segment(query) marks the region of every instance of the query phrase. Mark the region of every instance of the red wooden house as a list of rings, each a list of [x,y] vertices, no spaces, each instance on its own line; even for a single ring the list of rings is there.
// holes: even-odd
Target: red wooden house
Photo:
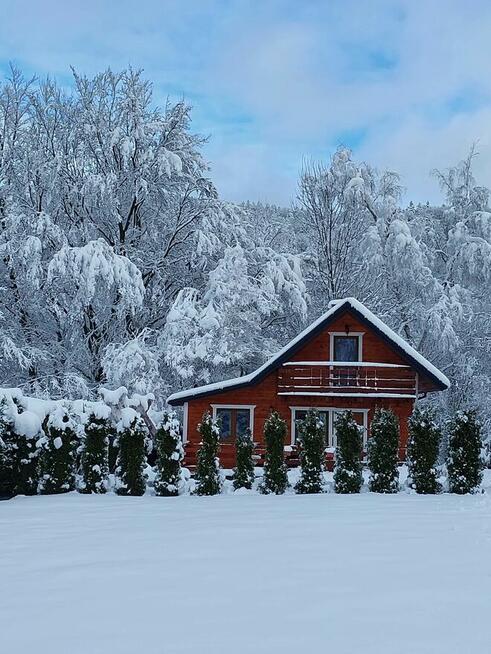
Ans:
[[[442,373],[355,298],[331,301],[328,311],[318,319],[257,370],[244,376],[175,393],[168,398],[169,405],[184,407],[183,438],[186,448],[186,465],[193,467],[200,439],[198,425],[205,411],[209,411],[221,421],[221,461],[224,468],[235,465],[235,437],[249,427],[262,455],[264,421],[272,409],[277,410],[288,424],[287,460],[295,466],[296,423],[309,408],[317,408],[324,423],[327,456],[332,459],[336,444],[335,419],[339,412],[350,409],[363,430],[365,446],[370,433],[370,423],[376,408],[389,408],[398,416],[400,423],[400,459],[404,459],[408,433],[407,421],[416,400],[428,393],[447,389],[451,383]]]

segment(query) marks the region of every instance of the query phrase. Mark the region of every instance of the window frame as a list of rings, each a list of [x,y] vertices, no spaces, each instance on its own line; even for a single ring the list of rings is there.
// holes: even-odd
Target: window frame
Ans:
[[[330,361],[334,362],[336,361],[334,357],[335,356],[334,347],[335,337],[354,337],[358,338],[358,357],[357,361],[349,362],[345,362],[354,364],[363,361],[363,340],[364,332],[351,332],[351,331],[347,333],[345,332],[329,332],[330,341],[329,344],[329,357]]]
[[[249,427],[252,436],[254,432],[254,410],[257,405],[228,404],[211,404],[212,410],[212,416],[213,420],[217,420],[217,410],[222,409],[232,411],[249,410]],[[231,435],[225,439],[220,439],[221,444],[235,443],[237,438],[236,431],[236,419],[234,422],[234,413],[231,414]]]

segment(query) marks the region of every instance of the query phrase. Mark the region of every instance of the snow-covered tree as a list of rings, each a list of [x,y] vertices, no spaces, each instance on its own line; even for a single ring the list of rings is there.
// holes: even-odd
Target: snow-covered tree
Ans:
[[[236,444],[236,467],[234,471],[233,482],[233,486],[235,490],[242,488],[251,489],[255,478],[253,454],[254,452],[254,443],[250,429],[246,429],[244,433],[237,435]]]
[[[323,491],[324,449],[325,445],[323,424],[316,411],[308,411],[304,420],[299,422],[300,444],[300,453],[301,475],[299,480],[295,486],[295,491],[302,494],[319,493]]]
[[[392,411],[385,409],[377,409],[371,422],[370,431],[370,437],[368,441],[368,466],[370,471],[369,488],[372,492],[383,493],[397,493],[399,488],[398,454],[399,440],[399,423],[397,417]]]
[[[147,477],[145,470],[147,453],[147,430],[143,420],[131,407],[122,410],[122,418],[117,427],[118,431],[118,455],[115,474],[116,478],[116,491],[118,495],[140,496],[145,493]]]
[[[39,482],[39,468],[38,463],[39,453],[39,449],[37,445],[37,439],[19,435],[17,441],[17,449],[16,492],[20,495],[33,495],[37,494]]]
[[[40,434],[41,420],[24,406],[25,401],[18,389],[9,389],[0,401],[0,495],[33,495],[37,493],[39,477],[39,468],[38,464],[39,450],[37,443]]]
[[[289,485],[287,473],[287,467],[284,461],[284,448],[287,429],[286,423],[276,411],[272,411],[266,420],[264,426],[265,458],[263,470],[263,479],[259,488],[263,494],[283,494]]]
[[[420,494],[434,494],[441,492],[441,486],[438,480],[438,462],[441,440],[441,431],[436,422],[434,410],[427,406],[422,408],[417,406],[409,419],[409,437],[407,449],[408,477],[409,486]]]
[[[67,492],[75,489],[76,461],[76,452],[78,441],[76,434],[76,425],[66,409],[60,405],[48,415],[43,424],[44,435],[40,440],[40,469],[39,492],[43,494],[54,494]]]
[[[105,416],[92,413],[89,417],[84,430],[84,435],[82,441],[81,466],[82,480],[79,487],[79,491],[83,493],[91,493],[102,494],[106,492],[109,472],[108,455],[109,437],[114,433],[114,429],[107,415]]]
[[[157,474],[155,478],[154,486],[156,495],[169,497],[178,495],[181,476],[181,464],[184,457],[184,450],[180,433],[180,427],[179,422],[174,413],[164,413],[161,424],[157,430],[155,438],[157,451]]]
[[[0,177],[0,288],[0,305],[8,306],[0,340],[5,379],[30,383],[32,390],[48,390],[53,394],[86,395],[106,375],[116,378],[126,343],[140,339],[145,332],[148,349],[152,349],[177,291],[190,282],[201,281],[201,272],[194,260],[199,232],[206,232],[206,218],[220,210],[220,206],[199,151],[204,139],[189,132],[190,108],[182,102],[159,109],[153,105],[151,87],[139,71],[105,72],[88,79],[75,73],[73,92],[62,91],[55,81],[26,82],[16,70],[0,88],[0,123],[2,130]],[[134,382],[141,385],[145,371]],[[147,336],[152,329],[153,341]]]
[[[219,494],[221,490],[221,480],[219,458],[219,426],[215,420],[213,420],[209,412],[205,412],[200,423],[199,428],[201,436],[201,441],[197,456],[197,464],[195,476],[196,484],[195,491],[197,495],[212,495]]]
[[[18,437],[15,433],[14,425],[9,408],[5,399],[0,400],[0,497],[10,497],[16,494],[17,486],[17,443]]]
[[[449,490],[454,493],[463,494],[476,492],[482,480],[483,468],[481,427],[474,411],[467,410],[457,413],[450,423],[449,428],[448,456],[447,463]]]
[[[365,164],[357,163],[353,160],[351,150],[341,146],[333,155],[328,165],[313,162],[306,165],[300,175],[298,198],[298,210],[306,238],[305,247],[311,252],[313,271],[320,291],[331,299],[359,293],[366,277],[359,249],[362,237],[369,223],[372,209],[366,200],[378,192],[378,181],[376,172]],[[393,189],[399,192],[398,178],[393,176]]]
[[[242,374],[260,364],[278,348],[278,343],[268,335],[268,328],[284,313],[289,311],[304,318],[306,312],[305,291],[298,257],[278,254],[269,248],[250,245],[246,249],[239,244],[226,248],[216,267],[209,272],[206,285],[201,292],[194,288],[185,288],[180,291],[169,312],[160,343],[167,363],[184,379],[197,377],[208,382],[214,369]]]
[[[337,441],[334,475],[334,485],[336,493],[359,493],[363,484],[361,458],[362,446],[362,438],[359,425],[356,422],[351,411],[345,411],[339,414],[335,422],[335,426]]]

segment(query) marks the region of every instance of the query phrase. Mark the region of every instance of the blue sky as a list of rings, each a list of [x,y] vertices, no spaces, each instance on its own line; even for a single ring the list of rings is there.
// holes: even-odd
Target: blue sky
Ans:
[[[464,157],[473,141],[478,141],[477,178],[480,183],[491,185],[491,2],[478,0],[343,1],[237,0],[112,0],[0,0],[0,70],[5,71],[12,60],[28,74],[51,75],[70,85],[70,65],[89,75],[104,68],[141,67],[153,82],[156,103],[184,96],[193,106],[193,129],[211,136],[204,153],[211,165],[211,174],[223,196],[231,200],[253,199],[288,204],[293,200],[299,170],[305,158],[328,160],[338,143],[352,147],[357,158],[401,172],[407,199],[439,199],[439,190],[429,171],[435,168],[446,168]]]

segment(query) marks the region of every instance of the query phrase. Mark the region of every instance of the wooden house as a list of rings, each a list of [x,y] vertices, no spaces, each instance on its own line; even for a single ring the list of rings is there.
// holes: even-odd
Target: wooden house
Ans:
[[[327,311],[257,370],[242,377],[206,385],[175,393],[168,398],[169,405],[183,406],[183,437],[186,453],[185,464],[193,468],[200,439],[198,426],[204,412],[209,411],[221,422],[221,462],[224,467],[233,467],[235,463],[235,438],[245,429],[250,428],[261,460],[263,453],[263,428],[265,420],[274,408],[288,424],[288,436],[285,445],[287,462],[294,466],[298,461],[296,455],[297,421],[303,418],[309,408],[317,409],[324,424],[327,459],[332,461],[336,445],[335,419],[338,413],[350,409],[363,431],[364,450],[370,434],[370,424],[376,408],[389,408],[398,416],[400,427],[399,459],[404,460],[408,433],[408,420],[416,400],[432,392],[446,390],[450,384],[448,378],[355,298],[332,301]]]

